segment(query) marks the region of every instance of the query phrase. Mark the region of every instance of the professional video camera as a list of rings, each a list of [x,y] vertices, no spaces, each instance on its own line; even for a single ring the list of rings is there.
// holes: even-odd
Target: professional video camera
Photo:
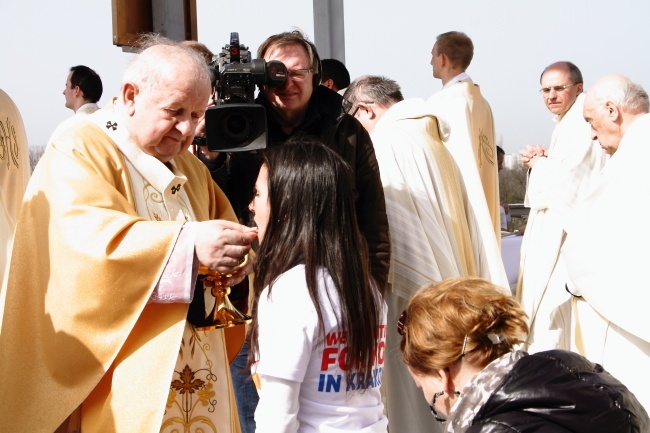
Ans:
[[[273,60],[268,62],[262,59],[256,59],[251,62],[249,48],[239,43],[239,34],[232,31],[229,44],[225,46],[212,65],[216,72],[216,91],[215,106],[208,108],[206,115],[206,137],[208,149],[212,151],[230,152],[255,150],[265,148],[267,144],[267,128],[265,108],[254,102],[255,85],[282,86],[287,80],[287,69],[282,62]]]

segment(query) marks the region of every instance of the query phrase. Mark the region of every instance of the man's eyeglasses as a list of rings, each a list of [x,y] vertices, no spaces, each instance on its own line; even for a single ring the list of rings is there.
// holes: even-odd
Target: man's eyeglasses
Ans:
[[[359,101],[355,104],[352,102],[346,99],[344,99],[342,103],[342,107],[345,114],[346,113],[353,117],[355,116],[355,115],[358,111],[360,107],[359,104],[365,104],[370,105],[375,103],[372,101]]]
[[[195,136],[192,142],[193,145],[202,146],[208,145],[207,144],[207,140],[205,136]]]
[[[308,77],[310,73],[314,72],[314,68],[300,68],[302,69],[297,69],[289,71],[288,70],[288,74],[293,80],[298,81],[304,81]]]
[[[576,84],[578,83],[571,83],[573,84],[555,86],[545,87],[541,88],[539,91],[543,94],[548,94],[553,90],[557,93],[559,93]]]
[[[401,314],[397,322],[397,331],[400,336],[404,336],[406,332],[407,311],[408,310],[404,310]]]

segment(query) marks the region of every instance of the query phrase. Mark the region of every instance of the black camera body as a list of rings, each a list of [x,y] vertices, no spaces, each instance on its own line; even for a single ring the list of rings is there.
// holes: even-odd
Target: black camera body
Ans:
[[[267,145],[267,128],[265,107],[255,103],[255,88],[262,85],[273,86],[283,86],[287,78],[287,70],[284,64],[278,61],[267,62],[262,59],[256,59],[251,62],[250,53],[247,47],[239,43],[238,32],[232,32],[230,44],[225,46],[213,64],[216,78],[214,85],[216,91],[215,106],[208,108],[206,112],[206,140],[209,151],[231,152],[264,149]]]

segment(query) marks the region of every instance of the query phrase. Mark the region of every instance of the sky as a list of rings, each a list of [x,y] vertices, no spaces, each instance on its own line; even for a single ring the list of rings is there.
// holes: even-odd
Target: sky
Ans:
[[[398,81],[405,97],[427,98],[443,86],[431,75],[430,52],[437,35],[450,30],[462,31],[472,38],[475,48],[474,59],[467,71],[492,106],[498,142],[508,153],[517,153],[528,144],[548,145],[554,124],[539,92],[539,75],[546,65],[559,60],[571,60],[582,70],[586,90],[600,78],[611,73],[624,74],[650,91],[650,27],[647,22],[650,12],[648,0],[620,0],[614,3],[604,0],[469,0],[445,3],[429,0],[344,0],[346,53],[345,62],[353,79],[364,74],[383,75]],[[118,94],[124,67],[133,55],[112,44],[112,21],[111,0],[0,0],[0,87],[14,100],[22,115],[30,145],[44,145],[57,124],[74,114],[64,106],[63,90],[69,67],[83,63],[96,70],[102,78],[104,90],[100,106]],[[299,28],[313,40],[314,31],[312,0],[240,0],[236,2],[197,0],[198,39],[216,53],[229,41],[231,32],[239,32],[240,40],[255,54],[258,46],[268,35]]]

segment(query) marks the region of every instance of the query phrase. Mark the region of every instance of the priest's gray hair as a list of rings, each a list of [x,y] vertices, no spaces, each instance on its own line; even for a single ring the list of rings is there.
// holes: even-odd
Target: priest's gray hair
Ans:
[[[163,78],[172,79],[189,79],[198,82],[204,81],[210,87],[211,75],[209,68],[201,54],[187,45],[164,37],[158,34],[147,34],[139,37],[138,44],[141,51],[127,66],[123,75],[123,83],[131,82],[139,86],[140,91],[146,92],[155,88]]]
[[[646,113],[650,111],[650,103],[648,94],[641,85],[630,81],[628,86],[624,89],[624,96],[621,105],[624,107],[634,111],[642,111]]]
[[[648,113],[650,110],[650,104],[648,95],[641,85],[633,82],[628,78],[620,75],[610,75],[598,81],[593,87],[592,91],[594,99],[603,104],[609,101],[627,111],[633,112]]]
[[[371,102],[382,106],[388,108],[404,99],[400,87],[396,81],[383,76],[376,76],[366,75],[358,78],[351,83],[347,88],[344,94],[344,99],[353,104],[360,102]]]

